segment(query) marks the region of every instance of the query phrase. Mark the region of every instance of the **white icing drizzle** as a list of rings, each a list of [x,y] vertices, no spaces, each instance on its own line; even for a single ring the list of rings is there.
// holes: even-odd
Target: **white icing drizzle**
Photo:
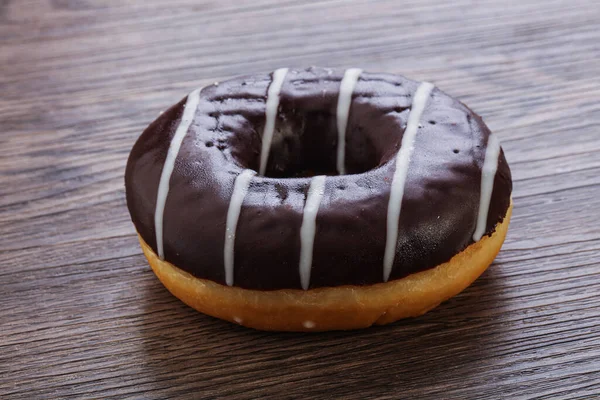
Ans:
[[[234,187],[228,209],[226,221],[226,228],[224,250],[224,259],[225,279],[227,286],[232,286],[234,281],[234,248],[237,225],[243,201],[247,193],[252,178],[255,176],[256,172],[247,168],[237,176],[234,182]]]
[[[241,324],[242,324],[243,320],[240,317],[234,316],[233,319],[236,323]]]
[[[287,76],[288,68],[281,68],[274,71],[273,74],[272,81],[268,89],[267,95],[265,115],[266,119],[262,137],[262,145],[260,159],[259,175],[264,176],[268,159],[272,140],[275,128],[276,118],[280,100],[279,96],[286,74]]]
[[[350,107],[352,100],[352,96],[354,89],[362,70],[357,68],[352,68],[346,70],[341,81],[336,113],[337,119],[338,142],[337,147],[337,170],[340,175],[345,174],[345,151],[346,131]]]
[[[308,328],[306,329],[311,329],[315,327],[316,326],[315,322],[308,320],[307,320],[303,322],[303,327]]]
[[[165,204],[169,192],[170,180],[179,151],[183,140],[187,132],[193,121],[199,102],[199,95],[201,88],[191,92],[188,96],[186,101],[181,119],[170,144],[159,182],[154,220],[155,224],[157,251],[160,259],[164,260],[163,233],[163,221]]]
[[[314,238],[316,233],[316,217],[324,192],[326,176],[320,175],[312,178],[310,184],[304,209],[302,223],[300,231],[301,247],[299,269],[302,287],[305,291],[309,288],[312,263]]]
[[[391,186],[388,206],[386,242],[383,266],[383,278],[384,282],[388,281],[392,268],[395,256],[398,236],[398,226],[405,186],[411,155],[414,149],[414,142],[418,131],[419,121],[424,110],[434,85],[428,82],[422,82],[414,94],[411,108],[399,151],[396,157],[396,165]]]
[[[485,232],[486,228],[489,209],[493,188],[495,176],[497,170],[499,154],[500,154],[500,142],[495,134],[490,134],[487,145],[482,171],[481,188],[480,201],[476,228],[473,237],[473,241],[479,241]]]

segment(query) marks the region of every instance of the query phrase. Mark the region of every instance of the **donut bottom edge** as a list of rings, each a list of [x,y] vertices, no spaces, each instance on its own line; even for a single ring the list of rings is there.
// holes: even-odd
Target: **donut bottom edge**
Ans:
[[[450,260],[431,269],[415,273],[397,280],[365,286],[346,286],[317,288],[308,290],[288,289],[264,291],[225,286],[209,280],[197,278],[166,261],[161,260],[138,234],[142,249],[153,271],[166,288],[176,297],[189,306],[202,313],[251,328],[270,331],[300,331],[311,332],[335,330],[350,330],[391,323],[404,318],[415,317],[422,315],[464,290],[484,272],[498,254],[507,233],[513,206],[512,200],[505,217],[491,236],[486,236],[456,255]]]

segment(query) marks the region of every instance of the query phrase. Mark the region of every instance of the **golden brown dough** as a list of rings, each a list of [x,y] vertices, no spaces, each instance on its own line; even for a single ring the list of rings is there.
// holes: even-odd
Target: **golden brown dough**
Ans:
[[[155,273],[168,290],[186,304],[203,313],[248,327],[262,330],[283,331],[313,331],[344,330],[362,328],[377,324],[387,324],[404,318],[422,315],[463,290],[485,271],[495,258],[503,243],[507,232],[512,210],[512,202],[503,221],[497,225],[494,233],[471,245],[447,262],[431,269],[413,274],[401,279],[367,286],[347,286],[319,288],[309,290],[289,289],[270,291],[251,290],[226,286],[207,280],[197,278],[168,262],[160,260],[151,248],[140,238],[142,249]]]

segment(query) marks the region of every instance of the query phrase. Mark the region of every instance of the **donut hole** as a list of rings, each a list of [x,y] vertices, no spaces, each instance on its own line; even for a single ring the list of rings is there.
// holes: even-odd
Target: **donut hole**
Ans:
[[[326,175],[331,176],[340,175],[337,166],[337,150],[338,136],[335,110],[310,110],[306,111],[284,107],[280,107],[272,140],[265,176],[276,178],[287,178],[310,177],[318,175]],[[389,159],[390,149],[397,149],[401,135],[390,135],[386,137],[377,134],[382,127],[381,121],[374,123],[370,120],[376,115],[378,119],[384,118],[384,112],[378,111],[374,115],[371,108],[367,115],[362,115],[358,112],[349,119],[346,130],[344,174],[360,174],[376,168]],[[254,169],[258,169],[261,148],[255,148],[256,159],[250,164],[255,165]],[[264,126],[264,120],[255,131],[262,133]],[[391,117],[390,121],[398,121]]]
[[[318,175],[337,175],[334,153],[336,144],[330,133],[332,128],[329,124],[329,118],[323,113],[312,113],[308,116],[290,113],[284,113],[280,111],[273,136],[265,176],[277,178],[285,178],[308,177]]]
[[[337,113],[338,100],[337,83],[332,90],[315,87],[315,82],[296,79],[289,82],[282,91],[277,112],[264,175],[273,178],[301,178],[323,175],[329,176],[362,174],[380,167],[392,159],[397,154],[410,110],[410,102],[405,95],[385,99],[370,93],[362,93],[353,97],[346,125],[343,150],[344,161],[342,170],[338,172],[338,143],[339,139]],[[266,119],[264,99],[236,99],[219,103],[216,111],[221,130],[215,130],[212,138],[215,148],[224,151],[223,157],[230,157],[240,167],[259,171]],[[228,151],[222,149],[219,140],[225,140]]]

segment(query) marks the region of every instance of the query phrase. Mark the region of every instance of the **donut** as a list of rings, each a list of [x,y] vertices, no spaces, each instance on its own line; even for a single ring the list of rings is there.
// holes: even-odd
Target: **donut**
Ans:
[[[491,265],[505,239],[512,210],[512,179],[499,139],[471,109],[428,82],[417,82],[398,75],[365,72],[357,68],[343,70],[313,67],[305,69],[280,68],[271,73],[237,77],[195,90],[159,116],[143,132],[129,154],[125,175],[127,205],[144,253],[155,274],[173,295],[202,313],[251,328],[281,331],[317,331],[357,329],[423,314],[466,288]]]

